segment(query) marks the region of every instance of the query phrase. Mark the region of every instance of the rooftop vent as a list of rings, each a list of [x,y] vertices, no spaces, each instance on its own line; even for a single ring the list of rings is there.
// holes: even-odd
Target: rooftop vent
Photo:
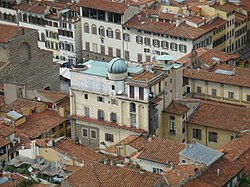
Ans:
[[[215,73],[219,74],[228,75],[232,75],[230,76],[235,75],[235,72],[233,71],[225,70],[219,69],[215,71]]]

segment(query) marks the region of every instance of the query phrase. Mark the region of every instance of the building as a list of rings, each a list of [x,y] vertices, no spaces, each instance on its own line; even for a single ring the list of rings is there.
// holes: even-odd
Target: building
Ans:
[[[94,162],[90,162],[85,164],[82,168],[68,177],[61,185],[66,187],[77,186],[84,186],[89,187],[94,186],[98,186],[102,187],[107,186],[113,187],[122,185],[125,187],[136,186],[140,187],[151,186],[162,186],[159,180],[161,176],[157,174],[148,172],[146,171],[142,171],[125,167],[121,167],[105,165],[98,163]]]
[[[183,79],[184,93],[186,94],[191,93],[195,97],[203,98],[204,99],[208,99],[225,102],[238,104],[242,104],[246,105],[249,104],[250,98],[250,91],[249,87],[250,83],[249,74],[249,69],[243,68],[233,67],[231,66],[214,63],[214,65],[204,65],[199,68],[185,68],[183,72],[184,81]]]
[[[71,71],[71,90],[70,88],[71,102],[72,130],[72,138],[77,139],[83,144],[91,146],[98,146],[102,144],[109,146],[118,142],[130,135],[151,134],[159,134],[161,136],[162,123],[161,110],[170,104],[173,99],[182,97],[180,90],[182,82],[180,65],[172,62],[155,64],[149,64],[147,68],[152,70],[146,70],[142,67],[137,65],[128,65],[124,60],[117,58],[113,58],[109,63],[105,62],[91,60],[86,63],[80,69]]]
[[[21,147],[21,145],[20,138],[17,137],[15,131],[16,133],[15,129],[8,126],[4,124],[3,118],[1,116],[0,125],[0,169],[4,169],[3,168],[7,162],[8,162],[15,157],[18,156],[18,149],[22,148]]]
[[[239,133],[245,130],[249,130],[249,126],[248,117],[250,112],[248,108],[240,106],[208,101],[200,100],[200,104],[193,113],[192,113],[187,121],[187,128],[188,126],[187,135],[187,142],[191,143],[194,139],[201,144],[216,149],[221,148],[231,141],[233,139],[237,137]]]
[[[39,49],[37,45],[37,40],[38,36],[37,31],[16,26],[4,25],[0,25],[0,43],[2,47],[0,49],[1,56],[0,61],[0,83],[15,83],[24,85],[33,88],[40,89],[55,90],[59,90],[59,67],[53,64],[51,55],[49,52]]]

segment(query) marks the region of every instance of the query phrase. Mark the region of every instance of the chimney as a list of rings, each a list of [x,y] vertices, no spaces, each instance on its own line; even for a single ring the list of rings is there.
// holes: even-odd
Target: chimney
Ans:
[[[59,107],[59,114],[61,117],[65,117],[65,111],[64,107]]]
[[[217,169],[217,176],[220,176],[220,169]]]
[[[36,145],[36,141],[34,140],[32,140],[30,144],[32,153],[31,157],[32,159],[36,159],[37,154]]]
[[[145,175],[145,170],[144,169],[140,169],[139,173],[143,175],[144,173]]]

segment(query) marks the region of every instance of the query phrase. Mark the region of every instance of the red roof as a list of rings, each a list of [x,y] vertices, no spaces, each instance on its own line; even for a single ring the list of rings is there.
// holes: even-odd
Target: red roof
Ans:
[[[9,25],[0,24],[0,43],[6,43],[13,38],[18,35],[19,32],[21,31],[22,27]]]
[[[173,114],[181,115],[185,113],[189,110],[189,108],[183,104],[175,101],[172,101],[170,105],[165,109],[164,108],[164,112],[170,113]]]

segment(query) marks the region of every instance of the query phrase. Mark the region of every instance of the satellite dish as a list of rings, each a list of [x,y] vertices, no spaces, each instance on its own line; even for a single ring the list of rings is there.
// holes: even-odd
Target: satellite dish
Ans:
[[[123,91],[121,90],[119,90],[118,89],[117,94],[119,94],[119,95],[123,93]]]
[[[41,97],[37,97],[37,99],[36,97],[37,101],[41,101],[42,100]]]

